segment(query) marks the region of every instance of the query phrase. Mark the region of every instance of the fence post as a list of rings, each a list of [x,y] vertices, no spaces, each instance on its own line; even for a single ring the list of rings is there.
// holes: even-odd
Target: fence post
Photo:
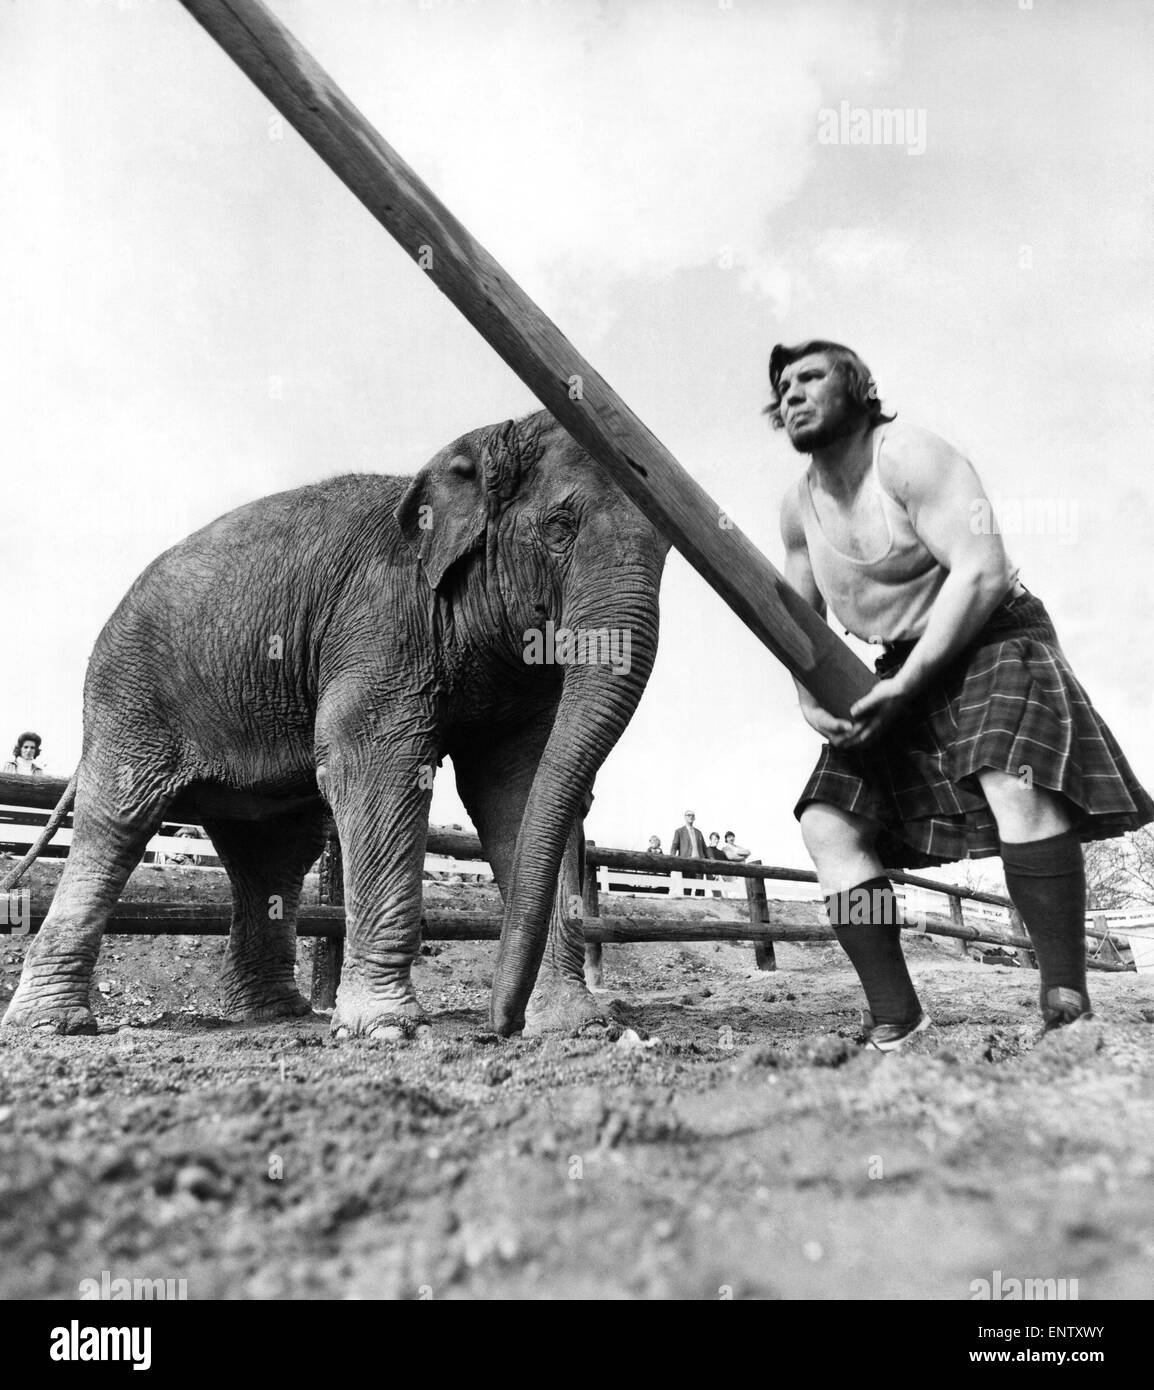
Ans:
[[[1105,914],[1100,913],[1094,915],[1093,921],[1095,929],[1104,934],[1098,941],[1097,946],[1087,951],[1091,959],[1101,960],[1104,952],[1106,959],[1121,962],[1122,958],[1113,941],[1108,934],[1109,925]],[[1089,949],[1089,939],[1087,943]]]
[[[317,937],[314,944],[313,963],[310,1001],[314,1010],[330,1010],[334,1008],[344,960],[344,938]],[[344,906],[343,857],[340,842],[334,829],[326,840],[319,867],[319,900],[321,905]]]
[[[949,898],[949,911],[952,922],[959,927],[965,927],[964,914],[961,899],[951,894]],[[969,957],[968,944],[964,938],[955,938],[956,954],[964,959]]]
[[[754,926],[769,923],[768,903],[764,878],[747,877],[745,881],[749,912],[750,923]],[[777,967],[774,944],[771,940],[758,940],[755,944],[755,954],[756,968],[762,971],[775,971]]]
[[[582,883],[582,912],[585,919],[599,916],[599,895],[598,870],[587,863],[583,866]],[[589,989],[603,989],[603,943],[586,941],[585,950],[584,972],[586,984]],[[586,848],[594,847],[597,842],[586,840]]]

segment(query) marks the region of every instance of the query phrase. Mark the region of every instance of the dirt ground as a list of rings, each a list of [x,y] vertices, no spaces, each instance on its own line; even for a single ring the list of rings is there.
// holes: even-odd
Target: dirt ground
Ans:
[[[897,1056],[868,1055],[854,1043],[860,1003],[853,976],[833,945],[779,945],[777,973],[756,973],[747,944],[607,946],[605,980],[629,1030],[614,1038],[500,1040],[486,1030],[487,995],[495,947],[488,943],[426,944],[415,977],[436,1022],[429,1040],[385,1044],[330,1039],[325,1018],[281,1025],[229,1026],[215,1014],[220,938],[107,938],[93,995],[103,1031],[91,1039],[0,1034],[0,1298],[75,1297],[85,1277],[186,1279],[188,1298],[968,1299],[981,1278],[1077,1279],[1079,1300],[1149,1297],[1154,1288],[1154,1006],[1151,976],[1093,974],[1099,1021],[1040,1038],[1033,972],[961,959],[926,937],[908,941],[912,969],[937,1026]],[[15,989],[25,942],[0,937],[0,1008]],[[300,977],[307,992],[312,944],[302,943]]]

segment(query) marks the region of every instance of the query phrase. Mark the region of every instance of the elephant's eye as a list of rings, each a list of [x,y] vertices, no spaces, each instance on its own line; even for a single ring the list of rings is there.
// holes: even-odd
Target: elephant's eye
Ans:
[[[554,550],[565,550],[572,544],[577,528],[577,516],[570,508],[561,508],[548,515],[543,524],[543,534],[547,545]]]

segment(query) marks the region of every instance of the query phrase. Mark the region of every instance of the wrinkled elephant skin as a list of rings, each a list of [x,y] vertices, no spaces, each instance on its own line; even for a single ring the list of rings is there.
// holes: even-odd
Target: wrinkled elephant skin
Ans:
[[[304,876],[322,849],[326,803],[336,823],[344,855],[347,944],[332,1028],[343,1035],[398,1036],[424,1023],[409,973],[419,942],[422,874],[433,773],[447,755],[502,892],[505,917],[493,985],[492,1024],[499,1032],[579,1027],[600,1014],[584,983],[580,917],[581,825],[596,773],[632,715],[652,667],[658,630],[658,587],[667,547],[649,523],[548,414],[541,413],[458,438],[410,479],[351,474],[256,501],[219,519],[160,556],[136,581],[101,633],[88,668],[72,848],[48,917],[31,948],[5,1023],[57,1032],[93,1032],[88,994],[104,926],[127,879],[178,793],[197,807],[231,882],[234,906],[223,979],[226,1008],[236,1019],[273,1020],[309,1011],[295,984],[296,917]]]

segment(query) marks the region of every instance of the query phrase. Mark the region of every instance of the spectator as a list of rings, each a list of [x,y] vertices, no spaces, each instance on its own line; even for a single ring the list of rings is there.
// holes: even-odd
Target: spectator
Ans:
[[[695,813],[688,810],[685,814],[684,823],[673,832],[670,854],[675,857],[692,858],[706,858],[706,844],[702,833],[695,828]]]
[[[750,857],[751,851],[736,844],[734,831],[725,832],[725,843],[722,849],[722,856],[732,861],[743,862]]]
[[[669,890],[667,885],[635,883],[631,886],[630,891],[637,893],[667,894]],[[665,855],[659,837],[655,835],[650,835],[644,854],[654,857],[661,857]],[[664,871],[655,869],[654,874],[660,874]]]
[[[35,761],[40,755],[42,741],[37,733],[29,731],[20,734],[13,748],[13,756],[4,766],[4,772],[26,775],[43,775],[43,769]]]
[[[670,853],[674,857],[703,859],[707,857],[705,840],[701,832],[695,828],[695,812],[687,811],[684,818],[684,824],[676,829],[673,834]],[[702,876],[697,873],[686,873],[682,876],[686,879],[697,879]],[[695,891],[697,896],[704,896],[704,889]]]
[[[736,844],[734,831],[725,832],[724,844],[720,847],[719,856],[731,862],[743,862],[749,859],[751,851]],[[741,879],[736,879],[732,876],[722,876],[722,881],[729,883],[740,883]]]
[[[199,863],[199,855],[195,853],[179,853],[166,850],[157,851],[155,861],[156,865],[186,865]],[[186,839],[203,839],[208,838],[202,828],[186,825],[177,830],[173,838]]]
[[[712,832],[709,837],[709,842],[706,848],[706,858],[725,860],[725,856],[719,845],[719,836],[717,832]],[[706,875],[706,880],[715,882],[719,881],[717,875]],[[713,890],[713,897],[722,897],[721,890]]]
[[[176,838],[181,838],[195,840],[204,840],[208,838],[207,834],[200,826],[184,826],[177,833]],[[185,863],[199,864],[201,855],[194,851],[185,856],[181,856]]]

